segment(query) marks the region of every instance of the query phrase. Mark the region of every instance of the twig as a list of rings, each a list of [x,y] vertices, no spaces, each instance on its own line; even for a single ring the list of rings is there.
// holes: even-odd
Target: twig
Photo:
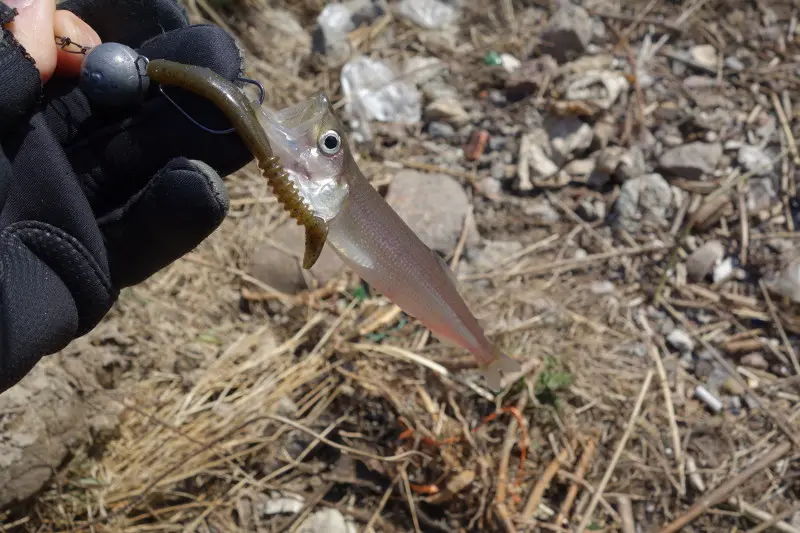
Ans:
[[[629,497],[625,496],[621,496],[616,500],[618,501],[620,516],[622,520],[622,529],[623,533],[636,533],[636,528],[631,501]]]
[[[589,255],[581,259],[569,259],[552,262],[548,264],[542,264],[526,269],[497,275],[491,277],[498,277],[509,278],[524,275],[531,275],[547,273],[556,270],[563,269],[567,271],[588,266],[594,263],[610,259],[643,254],[664,250],[668,246],[658,243],[632,248],[620,249],[608,252]]]
[[[663,394],[672,437],[675,459],[679,472],[680,495],[684,496],[686,491],[685,482],[685,469],[682,454],[680,437],[675,415],[670,388],[665,369],[658,349],[652,342],[649,347],[649,352],[656,366]]]
[[[774,107],[777,114],[787,141],[789,151],[792,156],[794,164],[800,166],[800,157],[794,137],[784,109],[776,92],[772,92],[771,96]]]
[[[521,422],[521,415],[519,421],[515,415],[507,427],[502,450],[500,464],[498,468],[497,487],[495,501],[495,508],[507,533],[517,533],[505,502],[507,497],[506,491],[507,481],[507,474],[511,451],[515,443],[515,437],[518,427],[521,429],[522,436],[520,445],[522,449],[520,460],[520,469],[522,469],[526,453],[527,442],[526,435],[527,429]],[[524,394],[519,397],[516,408],[511,407],[506,409],[514,409],[514,412],[519,413],[523,411],[527,401],[527,395]],[[519,476],[517,482],[521,481]]]
[[[557,457],[553,459],[536,483],[522,512],[520,518],[520,522],[527,523],[531,520],[538,507],[542,497],[562,465],[567,458],[568,449],[564,448],[559,452]]]
[[[350,345],[357,350],[366,352],[370,351],[408,361],[418,364],[443,376],[447,376],[450,374],[446,368],[441,365],[409,351],[399,347],[388,345],[383,345],[360,343],[354,343]]]
[[[697,334],[684,316],[677,312],[668,302],[662,301],[661,304],[666,311],[681,324],[683,328],[709,352],[712,356],[728,373],[748,394],[750,398],[756,405],[760,409],[764,410],[764,412],[796,446],[800,447],[800,439],[786,421],[780,415],[769,409],[764,409],[763,402],[744,379],[739,374],[730,362],[725,358],[701,335]]]
[[[395,486],[400,478],[401,476],[397,475],[385,492],[373,514],[367,522],[364,529],[364,533],[372,533],[374,524],[379,520],[382,511],[390,498]]]
[[[788,453],[792,447],[791,442],[783,442],[774,447],[766,454],[738,474],[732,477],[702,498],[690,508],[688,512],[662,528],[660,533],[674,533],[681,530],[691,522],[712,507],[728,499],[731,493],[744,483],[751,477],[765,469]]]
[[[649,388],[654,374],[653,370],[649,369],[630,417],[625,431],[614,453],[603,477],[597,488],[581,521],[575,533],[583,533],[589,522],[603,492],[612,475],[618,461],[622,454],[635,425],[641,409],[644,399]]]
[[[752,519],[763,521],[759,525],[745,532],[746,533],[761,533],[768,529],[773,528],[784,533],[800,533],[799,529],[783,521],[786,518],[790,517],[800,510],[800,505],[795,505],[781,513],[771,516],[767,513],[756,508],[740,499],[737,499],[736,504],[746,514]]]
[[[415,533],[421,533],[415,505],[406,469],[407,469],[407,463],[401,467],[400,472],[401,479],[402,479],[411,515]]]
[[[793,366],[796,374],[800,375],[800,366],[797,355],[793,347],[786,334],[785,330],[779,317],[777,311],[765,285],[763,279],[759,279],[759,284],[765,299],[769,312],[776,327],[777,328]]]
[[[569,515],[579,491],[579,485],[576,481],[572,481],[555,521],[556,525],[560,527],[568,520]],[[584,449],[574,474],[575,478],[580,479],[584,478],[596,450],[596,441],[593,439],[588,439],[584,446]]]

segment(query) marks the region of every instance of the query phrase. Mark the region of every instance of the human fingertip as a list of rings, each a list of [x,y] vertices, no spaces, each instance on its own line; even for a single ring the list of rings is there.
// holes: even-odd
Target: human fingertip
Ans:
[[[54,44],[52,31],[55,8],[55,0],[15,0],[8,5],[17,9],[18,13],[16,17],[8,26],[15,38],[30,56],[40,73],[42,83],[46,83],[52,75],[56,66],[56,49]]]
[[[78,75],[84,58],[83,54],[77,53],[82,46],[93,47],[102,43],[101,39],[94,29],[72,12],[65,10],[56,10],[54,18],[54,34],[65,39],[69,39],[68,43],[75,43],[57,49],[57,61],[55,71],[57,75],[65,77],[74,77]]]

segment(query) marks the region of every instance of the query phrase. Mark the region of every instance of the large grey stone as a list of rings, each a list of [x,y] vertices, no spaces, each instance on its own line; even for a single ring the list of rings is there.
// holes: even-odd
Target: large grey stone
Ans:
[[[386,199],[390,205],[429,248],[448,256],[453,252],[463,231],[465,220],[470,207],[470,202],[462,186],[452,177],[442,174],[425,173],[407,170],[398,173],[392,181]],[[481,241],[474,220],[469,219],[466,246],[475,246]]]

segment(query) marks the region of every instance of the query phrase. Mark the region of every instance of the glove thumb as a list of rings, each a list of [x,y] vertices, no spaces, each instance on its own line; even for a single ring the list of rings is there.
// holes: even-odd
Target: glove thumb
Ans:
[[[120,288],[138,284],[192,250],[219,227],[229,211],[229,199],[222,179],[211,167],[200,161],[177,158],[172,160],[155,175],[140,192],[135,195],[124,205],[102,217],[98,222],[105,239],[112,281],[115,287]]]

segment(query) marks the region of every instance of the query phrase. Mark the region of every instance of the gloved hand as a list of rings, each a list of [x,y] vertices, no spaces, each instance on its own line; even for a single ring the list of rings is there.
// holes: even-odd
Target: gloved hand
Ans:
[[[15,384],[44,356],[56,352],[95,327],[117,299],[120,289],[140,282],[194,248],[221,224],[230,204],[220,177],[243,167],[252,157],[236,134],[216,135],[204,131],[189,121],[152,87],[144,105],[121,109],[102,108],[89,102],[78,86],[78,79],[53,78],[43,87],[33,63],[7,29],[0,38],[0,392]],[[104,42],[122,42],[152,59],[163,58],[209,67],[232,81],[242,74],[242,55],[232,37],[214,25],[191,26],[176,0],[65,0],[57,8],[69,10],[91,25]],[[170,94],[197,122],[220,130],[230,126],[221,112],[197,96],[170,87]],[[14,13],[0,1],[0,26],[10,21]]]

